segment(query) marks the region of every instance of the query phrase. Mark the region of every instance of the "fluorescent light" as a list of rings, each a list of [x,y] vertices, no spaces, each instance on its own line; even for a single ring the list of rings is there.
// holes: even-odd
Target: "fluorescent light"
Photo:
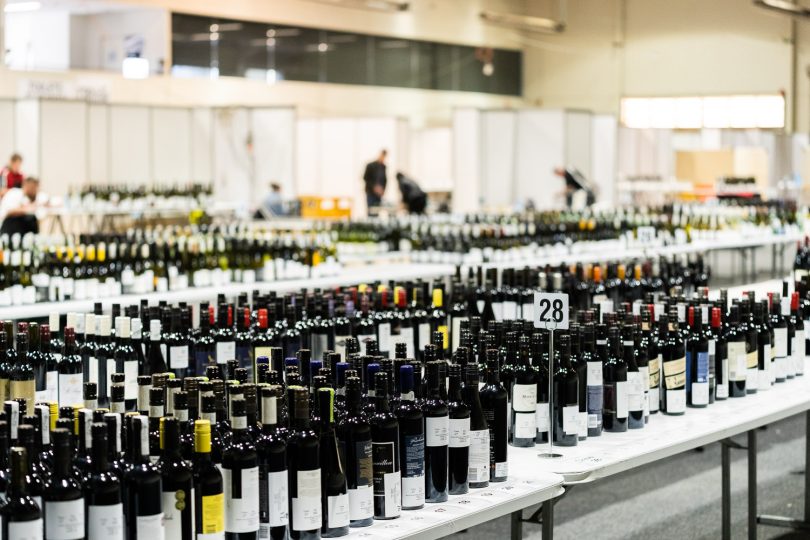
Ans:
[[[146,58],[134,57],[128,57],[123,60],[122,69],[123,77],[129,79],[146,79],[149,75],[149,62]]]
[[[15,13],[35,11],[39,10],[41,7],[41,3],[38,1],[25,1],[21,2],[10,3],[6,4],[4,9],[5,13]]]
[[[398,12],[407,11],[410,7],[410,2],[403,0],[308,0],[310,1],[342,7],[358,9],[362,9],[387,12]]]
[[[724,96],[634,98],[621,98],[621,122],[625,127],[636,128],[691,129],[712,128],[753,129],[757,128],[764,129],[783,128],[785,124],[785,101],[783,95],[728,95]]]
[[[548,18],[508,13],[497,12],[487,10],[480,12],[480,18],[486,22],[491,24],[528,32],[551,33],[558,33],[565,30],[565,23],[561,20],[556,20]]]

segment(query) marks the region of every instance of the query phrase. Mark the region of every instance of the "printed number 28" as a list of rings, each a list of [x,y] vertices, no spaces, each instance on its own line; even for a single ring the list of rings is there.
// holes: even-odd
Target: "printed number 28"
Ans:
[[[542,299],[540,302],[540,320],[545,321],[553,321],[560,324],[563,320],[562,306],[563,306],[562,300],[557,299],[552,302],[547,299]],[[551,317],[549,317],[549,311],[551,311]]]

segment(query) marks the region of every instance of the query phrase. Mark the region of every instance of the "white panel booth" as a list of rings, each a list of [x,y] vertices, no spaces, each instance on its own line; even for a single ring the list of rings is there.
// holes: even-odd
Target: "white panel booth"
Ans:
[[[530,200],[538,209],[559,208],[564,204],[562,179],[553,174],[554,168],[567,166],[579,169],[596,189],[599,202],[611,203],[614,199],[616,156],[616,120],[610,115],[595,115],[589,112],[547,109],[492,110],[457,109],[453,119],[454,211],[476,211],[482,208],[510,208],[523,205]]]

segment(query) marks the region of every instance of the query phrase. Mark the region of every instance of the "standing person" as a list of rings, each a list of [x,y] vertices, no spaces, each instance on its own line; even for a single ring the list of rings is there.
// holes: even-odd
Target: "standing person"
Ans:
[[[281,191],[281,185],[273,181],[270,185],[270,190],[264,198],[262,202],[262,208],[256,217],[281,216],[287,215],[286,214],[283,197]]]
[[[372,207],[377,207],[381,205],[387,182],[386,163],[387,151],[383,148],[376,160],[369,162],[366,166],[363,177],[367,199],[367,204],[370,211]]]
[[[43,205],[47,198],[44,194],[39,192],[39,180],[34,177],[27,177],[22,182],[22,186],[9,189],[0,201],[0,218],[2,218],[2,226],[0,226],[0,234],[6,234],[10,235],[17,233],[23,235],[30,232],[35,234],[39,232],[38,222],[35,213],[37,208]]]
[[[554,169],[554,174],[562,178],[565,183],[565,187],[564,194],[566,202],[566,207],[570,209],[575,206],[574,196],[580,191],[584,192],[585,196],[584,206],[590,206],[595,203],[595,195],[584,175],[575,168],[567,167],[563,168],[561,167]]]
[[[8,163],[0,172],[0,187],[3,191],[14,188],[20,188],[22,185],[24,176],[21,171],[22,157],[19,153],[14,153],[10,158]]]

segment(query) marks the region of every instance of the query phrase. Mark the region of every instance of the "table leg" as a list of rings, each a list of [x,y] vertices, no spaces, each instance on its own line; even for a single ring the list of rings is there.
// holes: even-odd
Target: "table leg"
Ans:
[[[756,540],[757,536],[757,466],[756,429],[748,430],[747,444],[748,454],[748,536],[749,540]]]
[[[554,501],[550,499],[543,503],[542,508],[542,540],[552,540],[553,536],[553,525]]]
[[[723,441],[721,444],[721,494],[722,530],[722,540],[731,540],[731,501],[730,462],[730,447]]]
[[[511,514],[511,540],[522,540],[522,531],[523,525],[522,514],[522,510],[518,510]]]

